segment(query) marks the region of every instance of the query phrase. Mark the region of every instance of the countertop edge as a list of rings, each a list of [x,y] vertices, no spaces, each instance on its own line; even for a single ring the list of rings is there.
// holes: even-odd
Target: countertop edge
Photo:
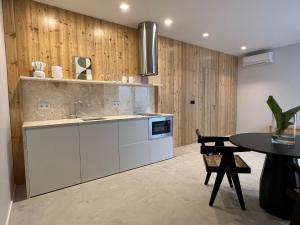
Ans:
[[[134,120],[141,119],[145,119],[157,117],[172,117],[175,115],[171,114],[159,114],[155,115],[128,115],[108,116],[102,116],[106,119],[100,120],[83,121],[81,118],[73,119],[66,119],[52,120],[36,121],[24,122],[22,126],[22,130],[38,128],[54,127],[67,126],[76,125],[91,124],[95,124],[108,122],[119,121]]]

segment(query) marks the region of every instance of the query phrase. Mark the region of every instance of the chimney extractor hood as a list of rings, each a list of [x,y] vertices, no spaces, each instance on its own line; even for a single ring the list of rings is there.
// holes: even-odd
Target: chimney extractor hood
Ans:
[[[158,75],[158,50],[157,29],[157,24],[153,22],[143,22],[138,25],[139,39],[139,74],[143,76],[149,76]]]

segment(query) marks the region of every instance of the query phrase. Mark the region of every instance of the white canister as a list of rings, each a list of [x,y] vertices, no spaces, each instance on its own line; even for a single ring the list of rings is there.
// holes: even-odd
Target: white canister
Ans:
[[[127,79],[128,81],[127,76],[122,76],[121,81],[122,79],[122,83],[127,83]]]
[[[45,73],[44,71],[34,71],[33,74],[34,77],[39,78],[46,78]]]
[[[58,79],[62,79],[63,77],[63,70],[61,66],[52,66],[52,77]]]
[[[134,83],[134,77],[133,76],[129,76],[129,83]]]
[[[46,66],[46,64],[40,61],[35,61],[33,62],[32,63],[32,67],[34,70],[33,76],[39,78],[44,78],[46,77],[45,74],[44,70]]]

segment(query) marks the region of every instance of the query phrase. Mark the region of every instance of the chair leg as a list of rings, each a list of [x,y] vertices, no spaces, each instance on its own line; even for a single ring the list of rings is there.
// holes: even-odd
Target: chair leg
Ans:
[[[230,187],[233,188],[233,185],[230,173],[228,172],[226,173]]]
[[[207,172],[206,178],[205,179],[205,183],[203,184],[207,185],[209,181],[211,174],[211,172]]]
[[[219,189],[222,182],[223,178],[225,174],[225,172],[221,171],[217,173],[217,175],[213,189],[210,200],[209,205],[209,206],[213,206],[213,204]]]
[[[240,184],[239,177],[237,173],[231,173],[231,175],[235,188],[239,201],[240,205],[243,210],[245,210],[245,205],[242,192]]]
[[[294,206],[293,213],[291,219],[290,225],[299,225],[300,223],[300,214],[299,216],[300,208],[300,194],[298,194],[296,198],[295,204]]]

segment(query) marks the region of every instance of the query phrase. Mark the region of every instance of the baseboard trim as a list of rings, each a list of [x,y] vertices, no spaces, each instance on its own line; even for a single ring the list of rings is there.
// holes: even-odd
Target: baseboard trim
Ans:
[[[5,225],[9,225],[10,218],[13,202],[13,201],[16,189],[16,185],[14,185],[13,190],[12,197],[12,201],[11,199],[10,203],[6,219],[5,224]]]
[[[5,223],[5,225],[9,225],[10,216],[12,207],[13,201],[10,201],[10,203],[7,215]]]

